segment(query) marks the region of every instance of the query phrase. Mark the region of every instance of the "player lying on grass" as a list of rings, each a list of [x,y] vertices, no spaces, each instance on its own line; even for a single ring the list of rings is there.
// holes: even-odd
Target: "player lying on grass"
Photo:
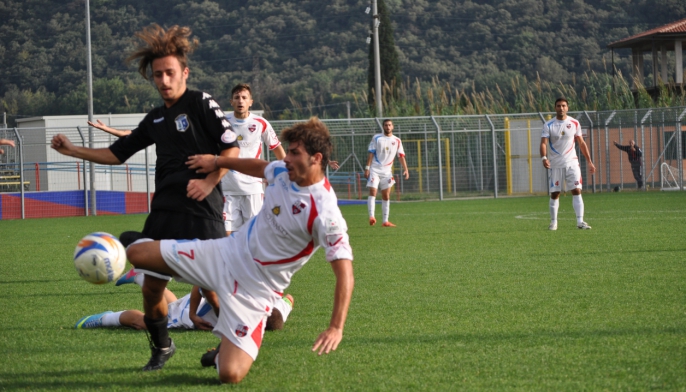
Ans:
[[[213,155],[196,155],[189,158],[189,167],[201,173],[211,172],[223,167],[253,176],[266,178],[268,183],[262,211],[229,237],[202,241],[153,240],[141,239],[127,248],[128,260],[137,268],[160,277],[149,282],[146,276],[143,292],[147,317],[166,318],[168,310],[163,296],[168,276],[215,291],[219,299],[221,310],[214,332],[221,340],[221,347],[213,358],[221,382],[238,383],[246,376],[258,354],[263,337],[266,320],[290,283],[293,274],[303,267],[319,247],[323,247],[336,279],[332,315],[328,326],[316,339],[311,350],[323,354],[336,349],[341,341],[354,285],[352,254],[345,222],[338,206],[335,194],[323,173],[333,147],[328,129],[320,120],[313,118],[306,122],[296,124],[282,132],[281,139],[288,143],[287,154],[283,161],[266,162],[262,160],[221,157]],[[167,360],[173,355],[173,349],[163,360]]]
[[[164,295],[168,305],[168,321],[167,328],[172,329],[188,329],[211,330],[216,325],[219,308],[215,292],[201,290],[198,286],[193,286],[192,292],[179,299],[170,290],[166,289]],[[144,320],[144,313],[138,310],[133,309],[117,312],[108,311],[80,319],[75,325],[76,329],[113,327],[128,327],[140,330],[147,330]],[[267,320],[266,330],[281,330],[293,307],[293,298],[289,293],[282,300],[277,302],[273,311]],[[144,274],[137,274],[136,277],[144,278]]]

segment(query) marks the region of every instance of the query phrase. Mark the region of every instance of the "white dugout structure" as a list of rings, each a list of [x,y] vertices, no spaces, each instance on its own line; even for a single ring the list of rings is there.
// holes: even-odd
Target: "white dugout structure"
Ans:
[[[402,139],[410,172],[409,180],[402,179],[399,162],[394,167],[397,184],[393,192],[393,200],[442,200],[469,197],[501,197],[513,195],[541,195],[547,193],[547,171],[542,167],[539,150],[542,125],[555,113],[524,113],[503,115],[440,116],[390,118],[395,124],[394,134]],[[141,213],[149,211],[149,203],[154,194],[155,148],[151,147],[138,153],[122,166],[97,165],[63,156],[50,149],[50,140],[56,133],[64,133],[75,143],[98,148],[110,145],[116,138],[94,128],[90,133],[85,116],[51,116],[21,120],[18,128],[0,129],[0,138],[14,139],[18,148],[5,148],[6,154],[0,155],[0,219],[101,214]],[[596,169],[596,175],[588,175],[586,159],[578,152],[586,192],[607,192],[617,189],[638,188],[625,152],[614,147],[613,140],[625,145],[633,138],[643,151],[642,172],[646,190],[684,190],[684,172],[686,107],[595,112],[570,112],[569,115],[579,120]],[[373,135],[382,131],[381,118],[323,120],[334,135],[334,159],[342,166],[336,172],[327,168],[327,174],[340,200],[366,200],[366,180],[363,175],[368,145]],[[94,115],[110,126],[122,129],[133,129],[145,114]],[[276,133],[298,121],[271,121]]]

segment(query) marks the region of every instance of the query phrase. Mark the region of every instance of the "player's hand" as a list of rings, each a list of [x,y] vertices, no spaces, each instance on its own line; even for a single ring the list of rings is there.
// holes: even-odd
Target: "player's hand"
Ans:
[[[547,159],[542,161],[544,168],[549,169],[550,169],[550,161]]]
[[[368,171],[370,170],[366,169],[364,171],[364,177],[368,179],[369,177],[370,172]]]
[[[340,167],[338,162],[336,161],[329,161],[329,166],[334,170],[338,170],[339,168]]]
[[[216,186],[205,179],[193,179],[189,181],[187,188],[187,197],[197,201],[201,201],[205,199],[212,191]]]
[[[404,178],[405,180],[409,179],[409,170],[404,170],[403,172]]]
[[[190,315],[190,318],[193,323],[198,330],[210,331],[213,330],[213,325],[200,317],[194,314],[195,315]]]
[[[594,174],[596,170],[595,166],[592,164],[594,163],[588,162],[588,170],[590,174]]]
[[[331,351],[335,351],[343,336],[342,333],[342,329],[330,327],[320,334],[313,345],[312,352],[319,350],[318,355],[327,354]]]
[[[196,169],[196,173],[209,173],[214,171],[218,169],[216,162],[216,158],[214,155],[206,154],[197,154],[189,157],[188,161],[186,163],[190,169]]]
[[[51,144],[51,148],[64,155],[71,155],[71,153],[74,149],[74,146],[66,136],[62,134],[58,134],[53,137]]]
[[[94,127],[103,131],[106,126],[105,124],[100,121],[102,120],[96,119],[97,123],[93,123],[92,121],[87,121],[88,125]]]

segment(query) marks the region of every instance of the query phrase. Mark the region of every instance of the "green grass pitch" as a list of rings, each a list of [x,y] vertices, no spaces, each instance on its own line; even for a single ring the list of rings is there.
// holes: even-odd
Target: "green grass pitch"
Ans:
[[[511,198],[391,204],[391,220],[398,228],[369,227],[365,205],[342,206],[354,250],[356,284],[343,341],[335,353],[319,357],[309,350],[316,336],[327,326],[331,314],[334,276],[321,251],[296,275],[288,291],[295,296],[295,307],[283,331],[267,332],[259,356],[245,380],[233,390],[385,390],[557,390],[686,390],[686,192],[623,193],[585,194],[586,220],[594,229],[587,231],[576,230],[571,195],[561,197],[558,232],[548,232],[548,197]],[[74,330],[72,325],[83,316],[107,310],[140,309],[142,302],[138,286],[92,285],[80,279],[72,266],[72,253],[79,238],[92,231],[119,232],[142,228],[145,215],[0,221],[0,315],[0,390],[215,390],[218,385],[216,371],[200,367],[199,356],[217,342],[210,332],[171,332],[179,350],[161,372],[141,372],[150,354],[144,332],[125,329]],[[191,287],[174,282],[169,287],[178,294],[186,294]]]

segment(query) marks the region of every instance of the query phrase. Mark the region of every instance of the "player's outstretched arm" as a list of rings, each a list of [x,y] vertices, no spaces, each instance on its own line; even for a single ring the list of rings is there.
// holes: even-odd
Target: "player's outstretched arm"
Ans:
[[[312,351],[318,351],[318,355],[335,350],[342,339],[344,325],[346,320],[354,285],[354,278],[353,274],[352,261],[348,259],[340,259],[330,262],[336,278],[336,284],[334,296],[334,304],[331,321],[329,327],[318,336],[313,346]]]
[[[123,137],[128,135],[133,131],[129,130],[121,130],[113,128],[108,126],[103,123],[98,119],[96,123],[90,122],[92,121],[87,121],[88,125],[94,127],[103,131],[111,134],[117,137]]]
[[[220,182],[222,177],[227,173],[227,169],[218,167],[217,170],[210,171],[204,179],[194,179],[189,181],[187,188],[187,197],[200,201],[204,200],[214,189],[216,185]],[[216,157],[238,157],[239,151],[239,147],[232,147],[221,151],[223,152]]]
[[[113,154],[109,148],[100,148],[96,149],[78,146],[73,145],[66,136],[62,134],[56,134],[51,141],[51,148],[52,148],[61,154],[87,160],[96,163],[112,165],[121,164],[118,158]]]
[[[269,162],[260,159],[246,158],[234,158],[204,154],[190,156],[186,163],[190,169],[195,169],[199,173],[210,173],[220,168],[224,168],[237,171],[244,174],[259,178],[264,178],[264,171]]]

